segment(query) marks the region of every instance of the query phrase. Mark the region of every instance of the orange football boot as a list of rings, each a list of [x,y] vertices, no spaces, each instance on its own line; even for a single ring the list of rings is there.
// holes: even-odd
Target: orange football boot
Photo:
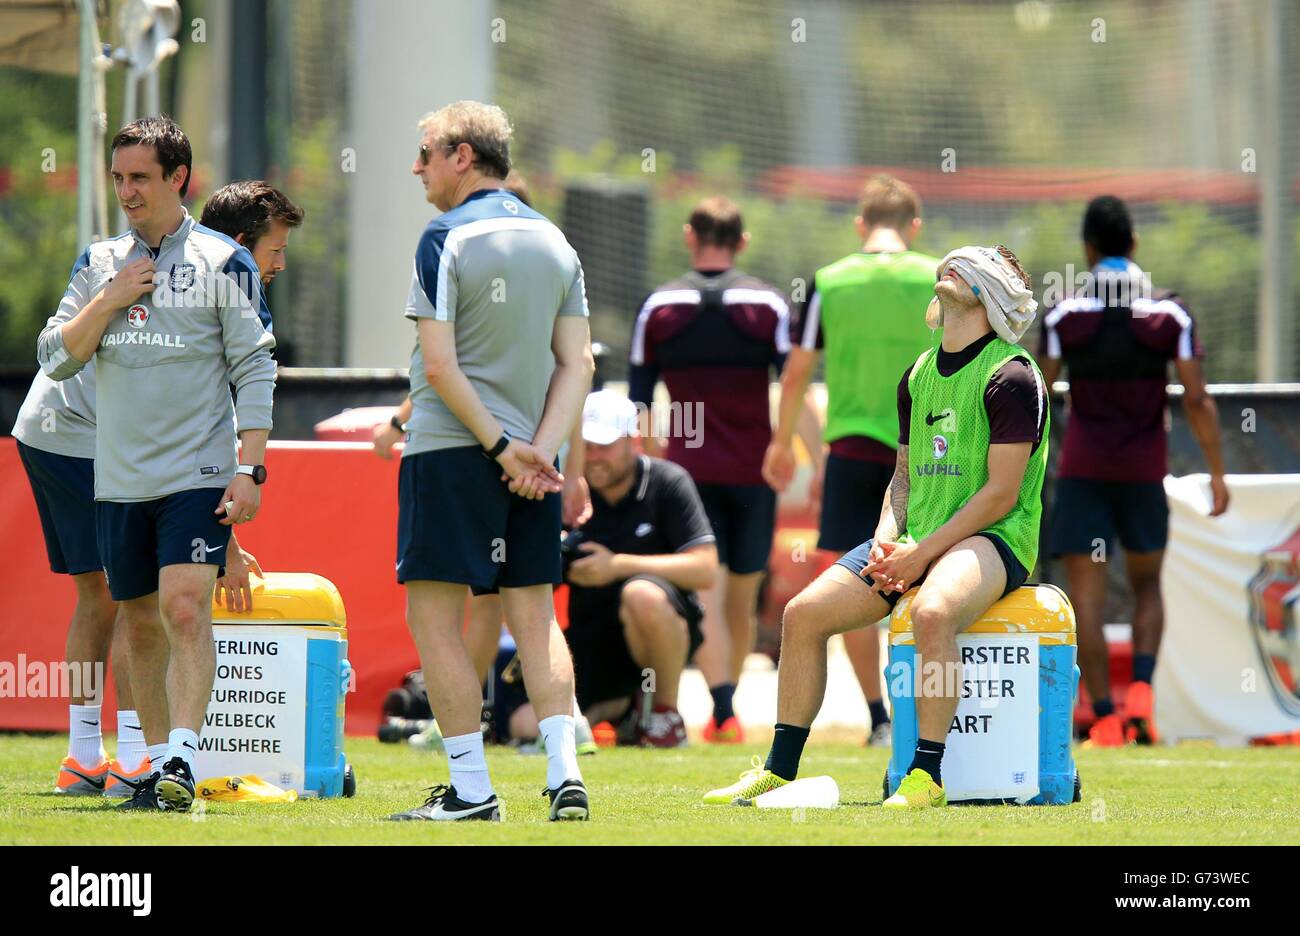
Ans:
[[[1132,682],[1128,688],[1124,702],[1124,717],[1127,739],[1139,745],[1152,745],[1158,742],[1153,713],[1154,708],[1152,686],[1146,682]]]
[[[85,796],[100,796],[104,793],[108,776],[109,763],[107,759],[101,760],[94,768],[87,768],[68,755],[61,762],[57,780],[56,793]]]
[[[704,742],[716,744],[744,744],[744,735],[742,727],[737,717],[733,715],[721,724],[717,724],[716,719],[711,716],[703,731]]]
[[[1124,722],[1118,713],[1113,713],[1095,721],[1083,746],[1091,748],[1112,747],[1120,747],[1126,744]]]

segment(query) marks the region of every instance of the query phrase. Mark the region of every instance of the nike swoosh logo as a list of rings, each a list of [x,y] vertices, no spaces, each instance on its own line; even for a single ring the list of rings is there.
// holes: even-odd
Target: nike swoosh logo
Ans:
[[[946,411],[937,415],[927,414],[926,419],[926,423],[928,426],[932,426],[946,415]]]
[[[104,777],[92,777],[71,768],[64,767],[63,770],[81,779],[97,789],[103,790],[106,782]]]
[[[195,747],[187,742],[183,742],[183,746],[192,750],[195,750]]]
[[[98,727],[100,723],[97,721],[90,721],[82,720],[82,724],[87,725],[93,727]]]
[[[462,752],[461,754],[455,755],[450,755],[450,759],[456,759],[464,756],[470,752]]]
[[[123,729],[136,731],[141,730],[141,726],[139,725],[132,726],[128,725],[124,725],[120,727],[124,728]]]
[[[224,548],[226,547],[224,545],[220,545],[216,547],[204,547],[206,553],[210,553]]]

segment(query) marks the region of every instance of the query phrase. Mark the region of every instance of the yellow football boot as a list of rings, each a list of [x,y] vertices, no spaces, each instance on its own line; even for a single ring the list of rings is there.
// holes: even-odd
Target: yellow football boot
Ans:
[[[936,784],[928,773],[920,769],[913,769],[904,777],[895,793],[884,801],[883,806],[888,809],[897,809],[943,807],[947,805],[946,794],[942,786]]]
[[[751,805],[753,800],[762,794],[786,785],[788,782],[765,768],[759,755],[753,755],[752,767],[741,775],[739,780],[729,786],[711,791],[704,795],[703,802],[707,804],[724,805]]]

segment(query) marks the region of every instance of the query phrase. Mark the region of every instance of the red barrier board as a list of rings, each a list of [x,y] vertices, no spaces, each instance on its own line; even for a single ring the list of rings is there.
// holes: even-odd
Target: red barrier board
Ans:
[[[347,615],[348,655],[356,675],[355,691],[347,698],[346,732],[372,736],[378,728],[382,699],[419,661],[405,622],[405,594],[395,579],[398,457],[389,462],[377,458],[369,442],[271,442],[267,454],[268,479],[257,521],[239,528],[239,540],[267,571],[314,572],[332,581],[341,592]],[[14,667],[21,682],[23,663],[55,664],[63,660],[66,635],[76,595],[69,577],[50,573],[36,505],[13,438],[0,438],[0,595],[6,596],[7,612],[0,616],[0,664]],[[786,602],[835,557],[815,552],[816,531],[798,525],[807,515],[783,512],[773,552],[767,616],[774,627]],[[0,730],[67,730],[67,698],[40,698],[21,692],[15,697],[0,697]],[[567,626],[567,589],[557,589],[557,618]],[[115,711],[115,695],[110,687],[104,711]]]
[[[346,607],[350,658],[357,676],[355,691],[347,697],[347,731],[351,734],[373,734],[377,728],[383,694],[400,683],[402,675],[419,664],[404,618],[405,596],[395,577],[398,462],[377,459],[368,443],[271,443],[267,454],[268,481],[257,521],[239,528],[240,540],[266,570],[311,571],[330,579],[340,590]],[[58,663],[64,659],[64,643],[76,596],[70,579],[50,572],[35,502],[13,438],[0,439],[0,591],[8,607],[0,618],[0,664]],[[67,730],[66,698],[32,698],[23,692],[0,699],[0,729]],[[112,711],[116,703],[110,690],[104,711]],[[105,717],[110,731],[115,719]]]

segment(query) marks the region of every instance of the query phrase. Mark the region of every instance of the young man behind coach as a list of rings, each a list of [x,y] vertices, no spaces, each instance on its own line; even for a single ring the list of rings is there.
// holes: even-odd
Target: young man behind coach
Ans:
[[[408,622],[425,672],[430,704],[443,733],[451,784],[435,786],[423,805],[391,817],[396,820],[500,820],[500,807],[488,773],[480,727],[483,691],[461,636],[466,587],[478,593],[500,590],[505,617],[515,640],[547,753],[547,785],[551,820],[588,819],[589,803],[575,754],[572,663],[554,614],[552,587],[560,581],[561,476],[553,462],[576,421],[594,371],[581,264],[560,230],[505,189],[513,129],[501,108],[464,100],[425,116],[413,174],[421,180],[426,200],[442,211],[420,237],[405,314],[418,325],[410,372],[412,412],[399,476],[398,581],[406,586]]]
[[[88,246],[74,270],[79,299],[61,307],[39,336],[38,357],[46,374],[57,381],[74,376],[95,356],[98,386],[95,476],[97,538],[112,597],[122,604],[128,639],[132,686],[154,770],[123,807],[187,811],[194,798],[193,763],[216,668],[210,618],[213,590],[230,538],[230,525],[252,521],[259,508],[276,370],[270,351],[275,342],[257,314],[262,301],[257,269],[248,250],[196,224],[180,202],[189,184],[192,159],[188,138],[169,118],[141,118],[121,129],[112,141],[112,176],[116,194],[132,228],[127,234]],[[236,450],[235,416],[243,452]],[[237,407],[230,398],[232,382],[238,395]]]
[[[200,225],[228,237],[251,252],[260,277],[264,298],[276,276],[287,267],[287,249],[291,231],[303,223],[305,213],[282,192],[262,180],[247,180],[231,183],[213,192],[205,202]],[[252,592],[249,578],[250,570],[263,574],[255,557],[240,546],[232,529],[224,576],[217,580],[216,600],[237,613],[252,609]],[[264,303],[259,312],[266,330],[274,331],[268,305]]]

